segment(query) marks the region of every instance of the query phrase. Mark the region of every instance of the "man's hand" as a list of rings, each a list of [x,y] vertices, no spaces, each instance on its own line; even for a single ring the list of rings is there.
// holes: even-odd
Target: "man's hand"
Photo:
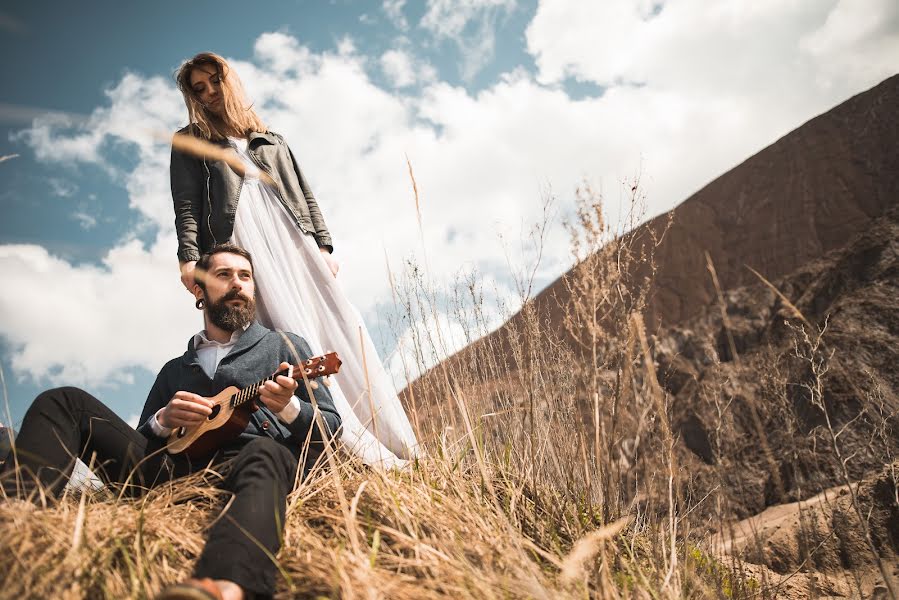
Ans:
[[[326,248],[319,248],[322,255],[328,267],[332,273],[335,278],[339,270],[339,265],[335,258],[330,254]]]
[[[269,409],[276,413],[281,412],[290,401],[298,386],[298,381],[280,374],[273,381],[266,381],[260,389],[259,393],[260,399]],[[280,371],[290,368],[290,364],[282,361],[277,370]]]
[[[181,279],[182,283],[189,292],[193,293],[196,282],[194,278],[194,274],[196,263],[198,261],[188,261],[180,263]]]
[[[203,422],[212,411],[212,401],[193,393],[184,391],[178,391],[169,402],[157,415],[157,419],[160,425],[166,428],[172,429],[195,426]]]

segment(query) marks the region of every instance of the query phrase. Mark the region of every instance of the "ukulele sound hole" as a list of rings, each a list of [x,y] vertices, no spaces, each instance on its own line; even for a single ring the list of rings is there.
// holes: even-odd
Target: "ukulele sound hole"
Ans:
[[[208,420],[213,420],[219,413],[221,409],[221,405],[215,405],[212,409],[212,411],[208,417],[207,416]]]
[[[179,438],[184,436],[186,433],[186,428],[184,427],[180,427],[178,430],[177,434]]]

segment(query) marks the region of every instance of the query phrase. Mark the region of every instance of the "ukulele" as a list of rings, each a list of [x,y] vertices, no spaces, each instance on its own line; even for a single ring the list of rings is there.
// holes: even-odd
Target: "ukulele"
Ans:
[[[190,458],[201,458],[210,454],[226,442],[238,436],[245,430],[251,415],[257,408],[256,401],[259,397],[258,391],[265,382],[274,380],[276,376],[283,375],[299,381],[331,375],[338,372],[342,363],[336,352],[330,352],[323,355],[310,358],[302,363],[277,372],[265,379],[243,389],[231,385],[209,400],[213,402],[212,411],[203,423],[190,427],[178,427],[169,435],[165,449],[171,454],[183,453]]]

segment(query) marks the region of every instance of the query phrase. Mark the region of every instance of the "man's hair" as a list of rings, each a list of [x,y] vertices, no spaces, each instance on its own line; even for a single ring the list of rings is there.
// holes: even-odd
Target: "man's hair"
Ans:
[[[222,253],[228,253],[238,255],[244,257],[250,264],[252,271],[253,265],[251,254],[243,248],[234,244],[228,243],[222,243],[215,246],[210,250],[202,255],[196,264],[194,274],[194,281],[205,291],[206,287],[204,279],[205,275],[208,271],[213,256]]]

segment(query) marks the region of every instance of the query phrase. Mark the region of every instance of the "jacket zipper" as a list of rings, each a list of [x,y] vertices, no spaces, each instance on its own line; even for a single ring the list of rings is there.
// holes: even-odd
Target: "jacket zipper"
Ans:
[[[208,210],[207,215],[207,227],[212,243],[212,248],[218,243],[214,235],[211,225],[212,208],[210,183],[211,175],[208,165],[204,156],[203,162],[207,177],[206,181],[207,203]]]
[[[293,210],[284,200],[280,190],[280,187],[274,178],[272,172],[261,163],[257,158],[254,151],[250,150],[248,145],[247,153],[256,166],[266,173],[274,184],[275,190],[282,205],[294,219],[301,232],[308,233]]]

